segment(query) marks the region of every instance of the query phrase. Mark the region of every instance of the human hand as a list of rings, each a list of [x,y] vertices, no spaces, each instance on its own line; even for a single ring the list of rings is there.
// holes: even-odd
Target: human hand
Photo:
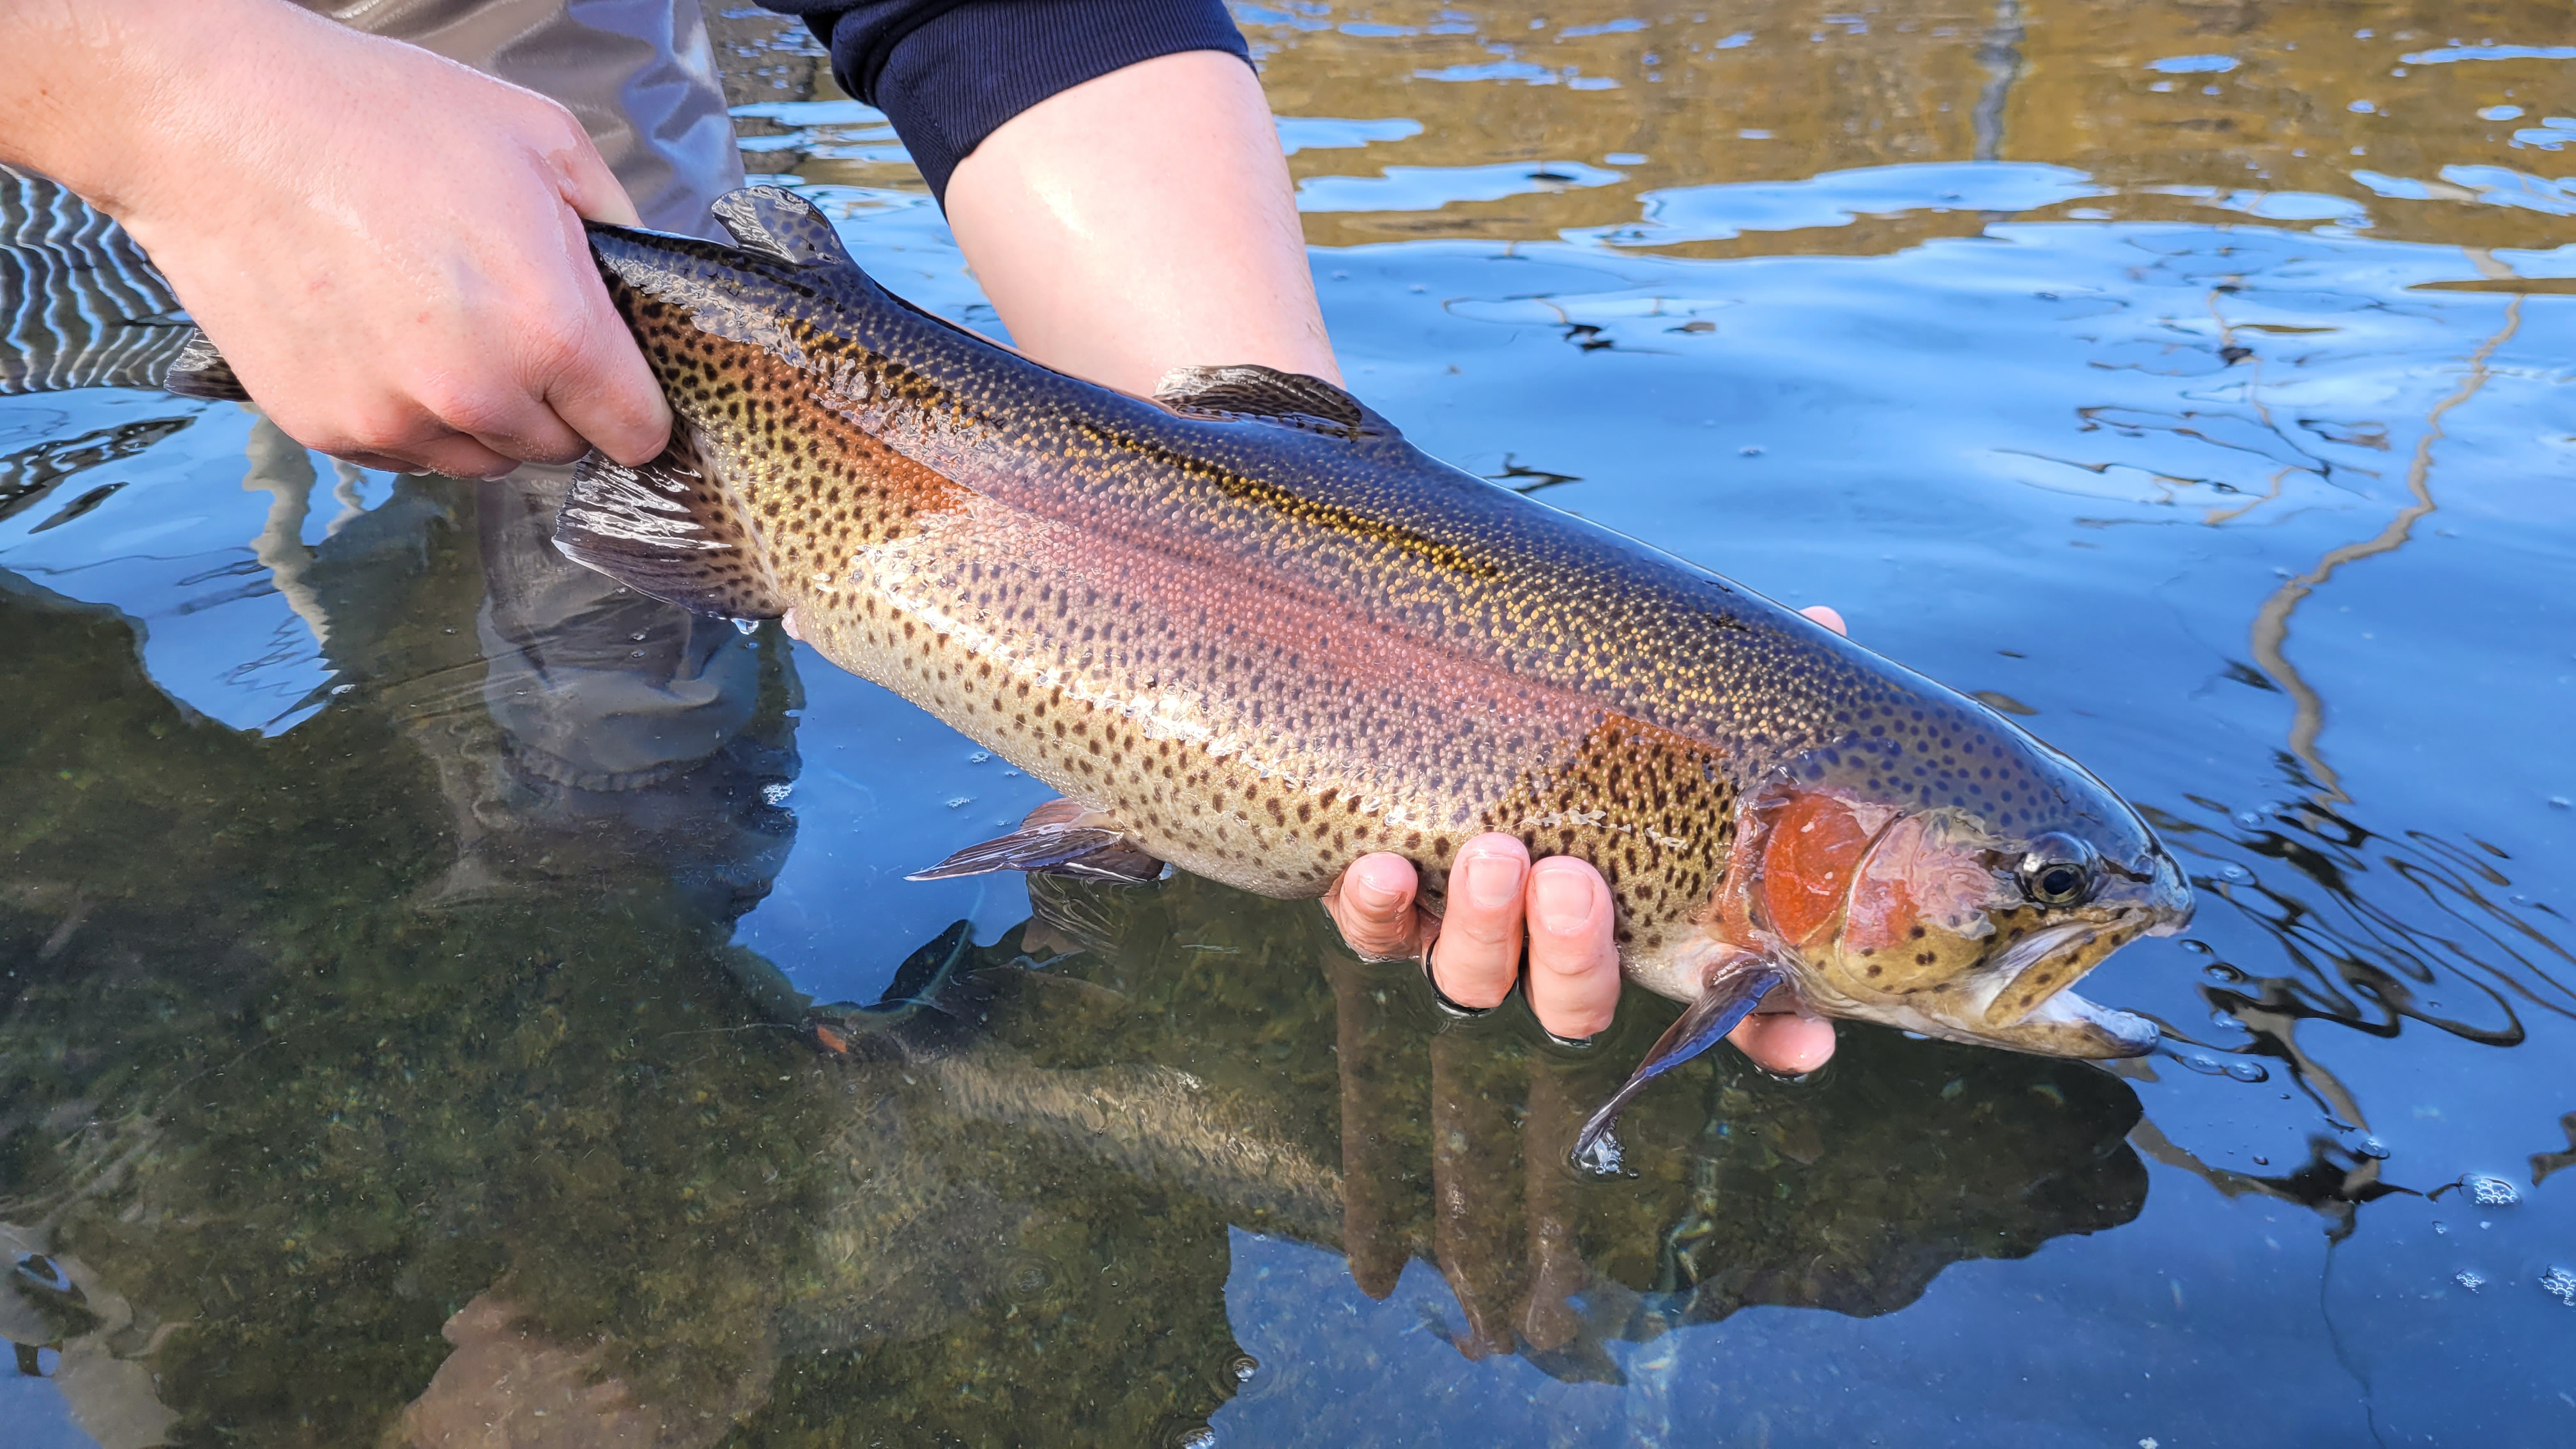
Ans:
[[[62,180],[126,225],[271,419],[298,442],[372,467],[490,477],[524,460],[570,462],[594,446],[625,463],[648,461],[667,441],[669,410],[593,268],[580,220],[634,223],[633,207],[570,112],[552,101],[406,45],[359,34],[279,0],[117,0],[15,15],[0,30],[40,55],[21,82],[0,82],[0,123],[11,156]]]
[[[1366,856],[1349,866],[1324,897],[1325,908],[1353,950],[1370,958],[1425,957],[1435,986],[1452,1002],[1478,1009],[1499,1005],[1518,979],[1526,936],[1530,1006],[1543,1027],[1561,1038],[1586,1039],[1609,1025],[1621,988],[1612,897],[1599,872],[1587,862],[1559,855],[1531,864],[1524,844],[1509,835],[1488,834],[1467,842],[1453,865],[1445,913],[1436,917],[1417,906],[1417,873],[1405,858],[1385,852]],[[1821,1066],[1833,1053],[1832,1023],[1800,1008],[1792,992],[1776,990],[1728,1038],[1758,1064],[1779,1074],[1801,1074]],[[1848,632],[1838,612],[1818,605],[1801,612],[1840,633]]]

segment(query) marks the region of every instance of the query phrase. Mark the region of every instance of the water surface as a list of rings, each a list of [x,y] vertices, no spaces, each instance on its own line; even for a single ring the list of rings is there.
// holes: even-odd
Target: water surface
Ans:
[[[899,880],[1044,798],[1004,761],[766,629],[746,637],[604,589],[552,559],[542,469],[500,486],[386,477],[303,453],[247,411],[134,388],[170,329],[145,293],[12,326],[0,397],[0,971],[0,1232],[18,1265],[0,1309],[21,1373],[0,1383],[15,1444],[379,1444],[506,1421],[526,1444],[2550,1443],[2576,1430],[2576,929],[2575,605],[2576,59],[2556,5],[2001,4],[1836,10],[1298,4],[1240,9],[1290,146],[1327,317],[1355,389],[1433,452],[1800,604],[1833,603],[1869,644],[2012,712],[2149,810],[2204,896],[2190,936],[2123,951],[2086,991],[2165,1022],[2176,1050],[2114,1073],[1848,1028],[1828,1070],[1782,1084],[1716,1052],[1649,1093],[1622,1128],[1632,1177],[1582,1181],[1556,1166],[1563,1134],[1672,1015],[1635,992],[1592,1050],[1552,1045],[1520,1009],[1448,1020],[1412,973],[1343,958],[1317,912],[1187,880],[1116,890]],[[997,326],[894,136],[767,19],[719,17],[748,165],[821,201],[872,273],[952,318]],[[804,1026],[852,1032],[853,1060],[826,1060]]]

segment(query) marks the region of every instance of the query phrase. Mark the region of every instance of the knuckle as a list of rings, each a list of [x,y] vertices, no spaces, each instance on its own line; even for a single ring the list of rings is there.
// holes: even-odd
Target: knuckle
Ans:
[[[489,390],[475,386],[451,375],[423,384],[418,390],[419,401],[428,413],[452,432],[479,433],[493,430],[502,420],[504,409],[499,399]]]
[[[556,151],[575,144],[587,147],[590,143],[588,135],[573,112],[559,100],[533,91],[522,90],[524,113],[523,125],[527,128],[529,140],[542,152]]]
[[[563,318],[559,316],[529,330],[523,342],[524,356],[533,376],[551,381],[573,371],[586,361],[592,349],[595,333],[586,316]]]
[[[401,457],[412,456],[436,434],[426,420],[410,412],[386,409],[364,411],[351,418],[337,441],[341,445],[325,449],[333,452],[350,451]]]

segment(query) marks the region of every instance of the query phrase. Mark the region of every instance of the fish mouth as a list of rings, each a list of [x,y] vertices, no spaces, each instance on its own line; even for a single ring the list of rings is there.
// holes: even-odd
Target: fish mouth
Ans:
[[[1989,968],[1993,975],[2003,982],[2016,982],[2027,970],[2065,950],[2076,950],[2089,943],[2099,934],[2099,928],[2092,923],[2077,921],[2046,927],[2013,943],[1993,959]],[[2083,973],[2070,973],[2064,985],[2069,985]]]
[[[2035,1029],[2051,1036],[2085,1042],[2087,1050],[2065,1054],[2097,1058],[2144,1056],[2158,1046],[2161,1034],[2156,1024],[2135,1014],[2105,1007],[2073,991],[2061,991],[2031,1010],[2014,1026],[2026,1032]]]
[[[2138,1056],[2153,1050],[2161,1037],[2157,1025],[2132,1013],[2104,1007],[2070,988],[2119,945],[2141,932],[2134,920],[2105,923],[2074,921],[2048,926],[2014,943],[1990,962],[1989,979],[1997,983],[1981,1025],[2022,1047],[2051,1054],[2094,1058]],[[2038,981],[2039,990],[2028,994],[2018,988],[2033,973],[2057,973],[2061,979]],[[2020,1004],[2017,1012],[2000,1010],[2006,1001]]]

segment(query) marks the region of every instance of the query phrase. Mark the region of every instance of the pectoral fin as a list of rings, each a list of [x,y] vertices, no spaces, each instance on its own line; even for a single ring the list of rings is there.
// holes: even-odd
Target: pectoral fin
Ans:
[[[668,448],[652,461],[632,469],[594,452],[576,468],[571,490],[558,515],[554,541],[564,555],[640,592],[702,614],[739,619],[772,619],[786,612],[787,602],[776,594],[737,497],[701,463],[686,426],[676,424]]]
[[[1112,818],[1061,799],[1034,809],[1013,833],[960,850],[938,864],[907,876],[907,880],[924,881],[970,876],[1000,870],[1016,870],[1140,884],[1160,879],[1165,864],[1129,839]]]
[[[1589,1166],[1598,1161],[1597,1152],[1625,1105],[1656,1077],[1689,1060],[1716,1043],[1748,1016],[1766,993],[1787,979],[1779,965],[1760,957],[1748,956],[1718,969],[1708,978],[1701,996],[1691,1004],[1658,1041],[1625,1084],[1585,1122],[1574,1142],[1572,1156],[1578,1164]]]

